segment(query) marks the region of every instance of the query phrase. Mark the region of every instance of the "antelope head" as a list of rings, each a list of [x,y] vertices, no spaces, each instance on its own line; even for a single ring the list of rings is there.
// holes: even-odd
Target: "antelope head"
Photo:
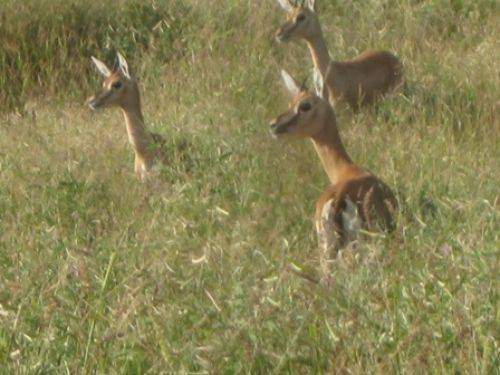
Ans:
[[[297,3],[293,4],[288,0],[277,0],[280,5],[287,13],[286,22],[278,28],[275,35],[277,40],[280,42],[287,42],[293,40],[305,39],[308,40],[316,36],[321,33],[321,30],[318,18],[315,12],[315,0],[306,0],[300,5]]]
[[[303,86],[301,87],[286,71],[282,70],[281,75],[287,89],[292,99],[289,105],[289,109],[280,115],[270,123],[270,130],[272,135],[279,137],[286,135],[293,135],[302,138],[309,137],[314,138],[320,134],[328,124],[328,120],[329,116],[333,110],[327,100],[309,91]]]
[[[102,90],[87,101],[92,110],[106,107],[117,106],[124,108],[133,104],[133,101],[139,100],[137,83],[130,75],[127,62],[121,54],[117,52],[117,57],[115,67],[111,70],[101,61],[92,56],[91,59],[98,71],[104,78],[102,85]]]

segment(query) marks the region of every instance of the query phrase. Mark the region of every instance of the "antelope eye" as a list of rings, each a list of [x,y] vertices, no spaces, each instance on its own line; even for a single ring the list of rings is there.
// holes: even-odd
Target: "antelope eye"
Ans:
[[[310,110],[311,108],[311,104],[307,102],[305,102],[300,104],[299,109],[302,112],[306,112]]]
[[[122,87],[122,83],[119,81],[114,83],[113,82],[112,87],[114,89],[118,89]]]
[[[303,14],[299,14],[296,19],[296,22],[302,22],[304,21],[306,17],[305,14],[301,13]]]

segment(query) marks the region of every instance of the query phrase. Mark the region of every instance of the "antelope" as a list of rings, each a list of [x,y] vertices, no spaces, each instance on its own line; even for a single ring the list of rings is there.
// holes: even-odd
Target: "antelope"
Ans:
[[[322,252],[322,266],[326,273],[327,265],[338,251],[356,240],[362,230],[369,231],[392,231],[395,227],[395,215],[397,208],[397,202],[390,188],[372,173],[360,167],[354,163],[345,149],[338,130],[335,113],[328,100],[320,95],[321,86],[316,94],[299,85],[284,69],[280,74],[292,99],[288,110],[269,123],[271,134],[277,138],[288,136],[311,139],[331,184],[320,197],[316,204],[315,223],[319,246]]]
[[[135,154],[135,172],[139,179],[144,182],[149,175],[155,163],[159,161],[166,163],[162,150],[165,140],[159,135],[148,131],[145,125],[141,109],[140,93],[137,82],[130,74],[128,65],[124,57],[119,53],[117,53],[117,61],[112,71],[107,67],[105,63],[92,56],[91,59],[98,71],[104,78],[102,85],[102,91],[89,99],[88,104],[92,110],[108,107],[120,107],[124,116],[129,141]]]
[[[319,76],[325,84],[324,88],[332,105],[339,100],[347,102],[354,111],[358,110],[360,105],[372,104],[378,98],[385,94],[395,90],[402,85],[403,75],[401,63],[394,55],[386,51],[366,51],[353,60],[340,62],[331,60],[326,44],[318,17],[315,11],[315,0],[307,0],[305,5],[294,5],[288,0],[276,0],[287,13],[287,21],[275,32],[276,39],[280,42],[286,42],[303,39],[306,41],[313,61],[315,78]]]

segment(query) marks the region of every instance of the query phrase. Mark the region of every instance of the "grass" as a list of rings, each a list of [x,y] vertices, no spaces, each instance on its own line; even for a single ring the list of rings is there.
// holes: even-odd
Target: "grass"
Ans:
[[[312,277],[318,270],[317,248],[312,219],[315,201],[328,182],[308,142],[276,142],[267,135],[267,122],[287,106],[277,71],[282,67],[303,78],[310,63],[305,45],[277,45],[270,36],[284,16],[273,2],[236,0],[211,6],[192,0],[181,2],[147,1],[142,9],[133,1],[124,1],[124,11],[114,8],[102,13],[97,2],[87,9],[77,0],[66,4],[46,0],[47,11],[35,12],[10,0],[3,6],[0,30],[20,30],[43,19],[43,35],[33,44],[23,31],[8,43],[23,45],[17,66],[0,59],[0,82],[5,104],[19,109],[0,116],[0,360],[2,373],[207,373],[323,373],[327,372],[456,373],[497,374],[499,366],[498,265],[499,232],[498,43],[497,5],[492,1],[320,1],[320,12],[331,52],[335,59],[347,59],[368,48],[388,48],[403,59],[408,82],[404,92],[383,103],[376,111],[355,114],[338,107],[340,130],[352,157],[391,184],[405,209],[394,237],[373,239],[335,265],[333,287],[329,291],[295,274],[297,267]],[[147,125],[167,137],[171,146],[189,139],[190,158],[173,153],[175,162],[150,183],[142,186],[133,175],[133,156],[126,139],[122,117],[116,109],[93,114],[83,106],[84,99],[98,89],[97,77],[90,65],[89,54],[109,61],[117,42],[140,79]],[[68,22],[93,32],[75,35],[75,53],[53,47],[67,39],[60,28]],[[152,29],[157,20],[178,20],[169,37]],[[53,52],[67,57],[59,67],[47,63]],[[71,6],[81,9],[81,18],[68,20]],[[11,77],[23,77],[18,88]],[[99,21],[110,26],[93,29]],[[130,31],[143,25],[136,36]]]

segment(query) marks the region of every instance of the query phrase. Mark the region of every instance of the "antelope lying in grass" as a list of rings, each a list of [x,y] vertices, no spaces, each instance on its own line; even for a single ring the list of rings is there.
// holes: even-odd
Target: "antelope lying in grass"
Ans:
[[[321,97],[299,87],[294,79],[286,72],[282,70],[282,77],[288,90],[292,97],[289,109],[270,123],[271,133],[277,137],[292,135],[304,138],[311,138],[317,153],[330,180],[331,184],[317,201],[316,208],[315,222],[320,246],[323,252],[322,261],[324,268],[327,261],[340,249],[357,238],[360,229],[371,231],[392,231],[395,225],[394,216],[397,206],[397,202],[390,188],[383,182],[370,172],[356,165],[351,159],[345,149],[337,129],[335,112],[329,102]]]
[[[160,135],[147,131],[141,109],[140,95],[138,85],[134,78],[130,75],[128,65],[122,55],[118,53],[116,66],[112,71],[101,61],[93,57],[91,58],[100,73],[105,79],[102,85],[102,91],[89,99],[89,106],[93,111],[100,108],[116,106],[121,108],[124,115],[129,141],[135,153],[135,172],[142,182],[147,178],[154,164],[159,161],[166,163],[166,159],[163,154],[162,149],[165,142]]]
[[[320,76],[325,84],[324,88],[328,94],[328,98],[332,104],[338,100],[344,100],[356,111],[360,105],[370,104],[383,95],[398,88],[402,83],[403,76],[401,63],[392,53],[384,51],[366,51],[353,60],[341,62],[331,60],[317,15],[314,8],[315,0],[306,0],[306,6],[293,6],[289,0],[277,0],[283,9],[287,11],[287,21],[276,31],[276,39],[281,42],[304,39],[308,46],[313,60],[315,76]]]

